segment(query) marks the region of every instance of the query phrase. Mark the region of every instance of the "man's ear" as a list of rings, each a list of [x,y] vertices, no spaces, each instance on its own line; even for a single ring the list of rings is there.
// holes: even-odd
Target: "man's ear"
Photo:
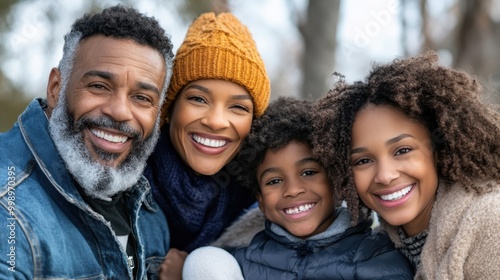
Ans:
[[[50,72],[49,76],[47,88],[47,106],[48,104],[47,112],[49,116],[57,104],[61,88],[62,81],[61,78],[61,74],[59,70],[60,69],[53,67]]]

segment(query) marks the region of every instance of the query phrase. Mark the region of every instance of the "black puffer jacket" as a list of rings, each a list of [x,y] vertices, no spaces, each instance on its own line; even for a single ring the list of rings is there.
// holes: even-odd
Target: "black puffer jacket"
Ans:
[[[259,279],[285,280],[299,279],[413,279],[413,269],[405,257],[393,247],[392,243],[385,234],[378,232],[372,232],[370,226],[372,221],[365,221],[354,227],[349,227],[350,219],[348,212],[341,210],[333,224],[324,232],[305,240],[293,236],[279,226],[266,221],[266,229],[256,235],[249,246],[235,250],[233,254],[238,261],[246,280]]]

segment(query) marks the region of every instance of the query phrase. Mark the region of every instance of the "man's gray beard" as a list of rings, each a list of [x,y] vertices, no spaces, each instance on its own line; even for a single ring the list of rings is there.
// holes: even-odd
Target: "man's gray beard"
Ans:
[[[118,123],[108,117],[103,116],[95,119],[82,118],[75,122],[73,117],[69,113],[65,95],[65,88],[63,87],[59,95],[59,100],[49,120],[49,130],[56,147],[65,164],[69,171],[88,196],[104,200],[108,200],[117,193],[127,190],[138,182],[146,164],[147,159],[154,149],[159,136],[159,119],[158,117],[152,135],[146,139],[141,141],[143,135],[125,123]],[[133,135],[132,142],[132,147],[130,153],[123,162],[116,167],[107,166],[102,164],[92,157],[91,153],[84,143],[83,130],[88,129],[90,124],[102,127],[109,127],[120,130],[128,135]],[[107,160],[116,159],[119,155],[96,149],[97,154],[101,160]]]

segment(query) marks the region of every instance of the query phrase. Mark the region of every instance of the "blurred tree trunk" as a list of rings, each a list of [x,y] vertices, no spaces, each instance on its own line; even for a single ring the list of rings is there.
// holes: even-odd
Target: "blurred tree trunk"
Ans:
[[[305,99],[316,99],[323,95],[331,86],[329,82],[334,71],[335,61],[336,40],[337,28],[339,17],[340,0],[309,0],[307,10],[307,19],[303,22],[298,22],[298,27],[304,41],[304,52],[302,62],[303,83],[301,93],[301,97]]]
[[[230,8],[229,5],[228,0],[212,0],[212,10],[216,13],[230,12]]]
[[[207,12],[213,12],[217,14],[224,12],[230,12],[230,6],[228,0],[184,0],[179,8],[180,13],[183,17],[186,22],[189,23],[201,14]]]
[[[427,9],[427,1],[425,0],[421,0],[419,1],[420,15],[422,19],[421,32],[421,34],[423,39],[422,48],[425,52],[425,50],[430,50],[435,49],[435,47],[433,41],[431,37],[429,26],[429,15]],[[406,0],[401,0],[402,3]]]
[[[421,15],[422,21],[422,35],[424,39],[422,50],[431,49],[446,49],[452,54],[453,60],[452,67],[466,71],[470,74],[477,77],[481,83],[485,88],[485,94],[484,98],[489,102],[500,103],[500,63],[500,50],[498,47],[500,44],[500,23],[496,22],[492,19],[491,13],[493,4],[491,0],[456,0],[455,5],[447,12],[454,16],[456,20],[456,24],[453,30],[440,38],[431,38],[430,33],[429,17],[425,9],[428,0],[420,0]]]
[[[499,24],[494,22],[491,16],[492,4],[492,0],[459,0],[461,5],[460,15],[457,27],[457,33],[456,42],[457,48],[454,54],[454,66],[469,72],[473,75],[477,75],[484,86],[486,86],[486,98],[491,102],[499,103],[500,77],[500,52],[498,47],[500,43],[500,39]]]
[[[406,7],[406,3],[408,3],[404,0],[400,0],[399,2],[401,7],[400,14],[399,14],[402,32],[401,31],[400,39],[403,52],[403,56],[405,56],[405,57],[409,55],[408,45],[407,40],[408,42],[407,36],[408,24],[407,19],[405,15]],[[426,0],[421,0],[424,1]]]

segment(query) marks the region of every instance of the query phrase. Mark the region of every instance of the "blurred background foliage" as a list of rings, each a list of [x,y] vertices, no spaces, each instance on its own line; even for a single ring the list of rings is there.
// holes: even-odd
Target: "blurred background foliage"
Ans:
[[[402,56],[410,56],[432,48],[443,55],[443,61],[450,66],[465,70],[478,77],[485,89],[484,99],[489,102],[500,103],[500,29],[500,0],[447,0],[446,9],[436,13],[430,9],[431,0],[393,0],[398,6],[396,18],[399,29],[399,46]],[[350,0],[302,0],[303,5],[297,5],[301,0],[286,0],[287,9],[272,11],[276,13],[287,13],[287,18],[296,29],[300,43],[274,57],[278,66],[270,73],[273,99],[280,95],[293,95],[303,98],[319,98],[332,84],[332,73],[336,71],[340,64],[345,68],[359,56],[363,56],[363,48],[369,47],[370,33],[376,31],[374,23],[379,23],[378,27],[384,27],[384,14],[379,11],[370,14],[376,19],[364,24],[361,29],[355,29],[354,38],[358,45],[340,45],[338,33],[338,26],[345,14],[341,13],[341,6]],[[138,1],[129,0],[117,1],[99,1],[95,0],[83,1],[76,14],[58,10],[56,6],[64,4],[65,0],[45,0],[42,7],[39,0],[1,0],[0,5],[0,87],[0,132],[9,129],[26,106],[36,96],[45,96],[45,81],[40,81],[37,86],[28,87],[25,79],[33,79],[22,69],[16,69],[6,62],[13,59],[22,52],[30,51],[34,44],[43,50],[37,59],[43,64],[61,55],[63,34],[69,29],[68,24],[84,13],[99,10],[104,6],[121,2],[128,5],[137,6]],[[169,11],[173,20],[181,21],[180,25],[186,28],[195,17],[204,12],[209,11],[219,12],[232,11],[235,6],[241,4],[241,0],[185,0],[171,1],[149,0],[151,5]],[[14,36],[18,33],[29,32],[34,38],[40,31],[44,40],[31,43],[21,36]],[[28,23],[22,24],[22,13],[34,13],[28,9],[36,2],[39,8]],[[32,27],[43,22],[46,30],[41,30]],[[364,63],[364,72],[368,71],[370,63]],[[17,71],[17,75],[9,75],[9,71]],[[346,53],[355,57],[346,60]],[[48,77],[48,73],[39,73],[43,77]],[[417,40],[409,38],[416,33]],[[391,32],[382,28],[382,32]],[[24,29],[19,29],[20,22]]]

